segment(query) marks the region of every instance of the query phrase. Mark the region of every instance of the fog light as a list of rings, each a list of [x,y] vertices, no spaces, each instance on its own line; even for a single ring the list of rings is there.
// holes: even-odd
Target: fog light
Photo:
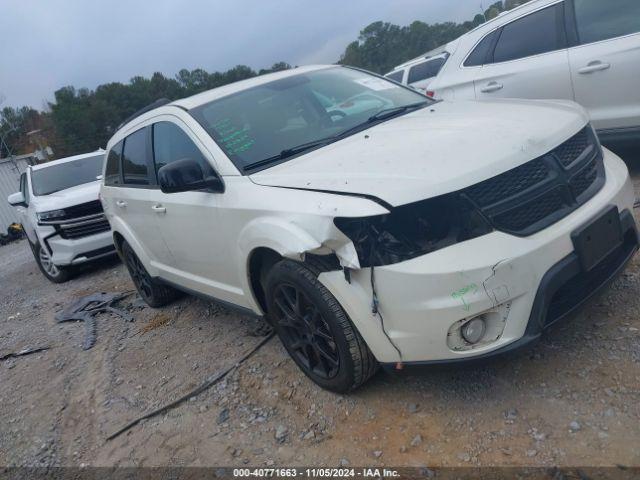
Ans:
[[[483,317],[476,317],[463,325],[461,329],[461,333],[464,340],[470,344],[475,344],[479,342],[484,336],[486,329],[486,325]]]

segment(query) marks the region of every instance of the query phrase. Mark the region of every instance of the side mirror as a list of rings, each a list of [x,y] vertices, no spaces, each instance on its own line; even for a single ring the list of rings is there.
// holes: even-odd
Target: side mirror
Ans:
[[[7,199],[9,204],[15,207],[21,206],[26,207],[27,207],[26,201],[24,196],[22,192],[17,192],[10,195],[9,195]]]
[[[171,163],[164,166],[158,170],[158,182],[163,193],[176,193],[180,192],[205,190],[214,193],[223,193],[225,188],[222,179],[213,172],[206,176],[198,162],[192,159],[186,158]]]

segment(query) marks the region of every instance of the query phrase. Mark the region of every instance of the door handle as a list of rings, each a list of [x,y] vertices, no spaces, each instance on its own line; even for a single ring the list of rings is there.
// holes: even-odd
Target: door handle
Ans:
[[[503,85],[496,82],[491,82],[488,84],[483,88],[481,90],[482,93],[490,93],[498,91],[502,89],[503,89]]]
[[[612,66],[608,63],[604,63],[600,61],[593,61],[586,66],[578,69],[578,73],[583,74],[589,74],[594,72],[606,70]]]
[[[121,208],[125,208],[127,206],[127,202],[121,200],[117,200],[119,201],[116,201],[116,206],[117,206]]]
[[[154,212],[159,213],[166,213],[166,208],[160,204],[156,204],[151,207]]]

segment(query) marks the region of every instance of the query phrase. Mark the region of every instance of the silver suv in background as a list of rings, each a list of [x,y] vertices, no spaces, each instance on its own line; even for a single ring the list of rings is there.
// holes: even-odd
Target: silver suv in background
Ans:
[[[18,209],[18,214],[38,266],[46,278],[55,283],[61,283],[68,280],[72,266],[114,254],[115,250],[109,224],[104,215],[99,198],[99,189],[105,150],[99,150],[94,152],[61,159],[30,167],[20,177],[20,191],[9,196],[7,202]]]
[[[593,124],[603,140],[614,141],[640,137],[640,0],[534,0],[484,24],[463,36],[456,42],[457,47],[428,89],[435,92],[435,98],[449,100],[512,98],[574,100],[588,110]]]

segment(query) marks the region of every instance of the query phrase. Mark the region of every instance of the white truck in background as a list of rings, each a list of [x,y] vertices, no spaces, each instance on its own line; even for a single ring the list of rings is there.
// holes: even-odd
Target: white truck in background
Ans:
[[[69,279],[73,266],[107,256],[115,253],[110,226],[104,214],[99,198],[100,181],[105,151],[99,150],[94,152],[78,155],[28,167],[20,178],[20,190],[8,197],[8,203],[17,209],[19,218],[38,266],[46,278],[55,283],[62,283]]]

